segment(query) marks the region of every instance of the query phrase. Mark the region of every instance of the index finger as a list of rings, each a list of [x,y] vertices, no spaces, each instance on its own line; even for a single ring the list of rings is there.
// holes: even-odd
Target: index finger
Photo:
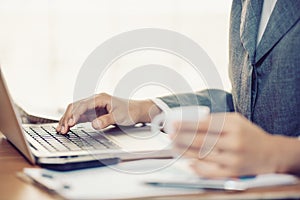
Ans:
[[[97,107],[105,107],[107,104],[107,98],[103,95],[98,95],[85,99],[81,100],[77,102],[69,104],[62,118],[60,119],[59,124],[56,130],[61,133],[64,134],[68,132],[70,128],[71,127],[75,125],[80,119],[80,118],[86,111],[94,109]],[[95,111],[95,115],[94,118],[98,117],[97,116]]]
[[[228,115],[228,113],[215,113],[207,116],[205,119],[197,121],[198,120],[192,121],[178,121],[178,122],[174,124],[175,129],[178,130],[185,132],[190,132],[196,130],[198,131],[196,132],[207,133],[205,132],[216,133],[220,133],[224,131],[226,127],[226,115]]]

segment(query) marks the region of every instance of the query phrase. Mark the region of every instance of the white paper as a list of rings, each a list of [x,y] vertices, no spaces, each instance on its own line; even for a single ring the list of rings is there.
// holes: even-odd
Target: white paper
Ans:
[[[183,172],[183,168],[179,167],[174,167],[174,160],[168,159],[149,159],[147,160],[143,160],[127,162],[112,166],[74,171],[70,172],[57,172],[43,169],[29,168],[24,168],[24,173],[36,181],[50,189],[55,191],[65,198],[70,199],[121,199],[141,197],[162,196],[168,195],[191,194],[200,193],[204,191],[200,189],[187,189],[156,187],[144,183],[149,179],[158,178],[169,179],[175,176],[185,176],[188,174]],[[175,162],[176,165],[183,162]]]
[[[126,162],[106,167],[97,168],[66,172],[57,172],[43,169],[29,168],[24,169],[24,173],[36,181],[50,189],[55,191],[65,198],[70,199],[120,199],[144,197],[202,193],[204,188],[231,190],[244,190],[249,188],[258,187],[282,185],[294,184],[298,182],[298,177],[286,174],[264,174],[249,178],[219,179],[206,179],[197,177],[188,166],[190,161],[186,159],[148,159],[144,160]],[[155,185],[151,185],[148,183],[158,183]]]

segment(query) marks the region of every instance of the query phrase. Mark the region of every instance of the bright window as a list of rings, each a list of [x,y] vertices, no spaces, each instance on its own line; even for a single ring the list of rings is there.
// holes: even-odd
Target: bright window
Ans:
[[[231,90],[227,72],[228,58],[228,32],[231,1],[207,0],[48,0],[2,0],[0,4],[0,22],[1,26],[0,37],[0,62],[13,98],[20,104],[28,109],[39,109],[62,108],[73,100],[73,90],[78,71],[89,54],[100,44],[111,37],[123,32],[135,29],[148,27],[168,29],[176,31],[185,35],[192,39],[202,46],[215,63],[219,72],[226,90]],[[123,58],[118,61],[112,71],[111,75],[105,83],[105,92],[110,92],[118,80],[122,70],[117,66],[135,66],[139,64],[146,64],[155,60],[155,63],[164,63],[184,72],[184,65],[169,55],[157,54],[157,52],[144,52],[140,54],[133,54]],[[162,95],[163,92],[154,93],[150,88],[148,92],[138,92],[136,97],[147,98],[153,95]],[[197,90],[203,89],[196,81],[193,86]]]

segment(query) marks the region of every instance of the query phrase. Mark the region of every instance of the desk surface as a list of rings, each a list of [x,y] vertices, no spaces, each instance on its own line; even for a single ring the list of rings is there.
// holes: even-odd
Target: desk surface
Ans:
[[[52,194],[42,189],[24,181],[17,177],[17,172],[21,172],[24,167],[32,167],[20,154],[5,138],[0,131],[0,193],[1,199],[15,200],[24,199],[41,199],[46,200],[61,199],[56,195]],[[278,187],[268,188],[264,188],[252,189],[245,192],[235,192],[215,191],[211,191],[198,195],[188,195],[184,196],[185,199],[199,199],[203,198],[208,199],[279,199],[296,198],[300,198],[300,182],[298,185]],[[184,198],[181,196],[174,197],[158,197],[154,199],[180,199]]]

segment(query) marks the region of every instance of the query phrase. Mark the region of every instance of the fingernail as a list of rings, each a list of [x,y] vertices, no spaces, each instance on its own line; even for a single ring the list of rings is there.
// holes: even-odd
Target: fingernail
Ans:
[[[101,127],[101,122],[97,120],[93,121],[93,124],[92,124],[95,129],[100,129]]]
[[[68,121],[68,125],[73,125],[74,121],[73,118],[70,118]]]
[[[65,129],[65,127],[63,125],[61,128],[61,132],[64,133]]]
[[[59,125],[57,125],[56,130],[58,133],[61,129],[61,126]]]

